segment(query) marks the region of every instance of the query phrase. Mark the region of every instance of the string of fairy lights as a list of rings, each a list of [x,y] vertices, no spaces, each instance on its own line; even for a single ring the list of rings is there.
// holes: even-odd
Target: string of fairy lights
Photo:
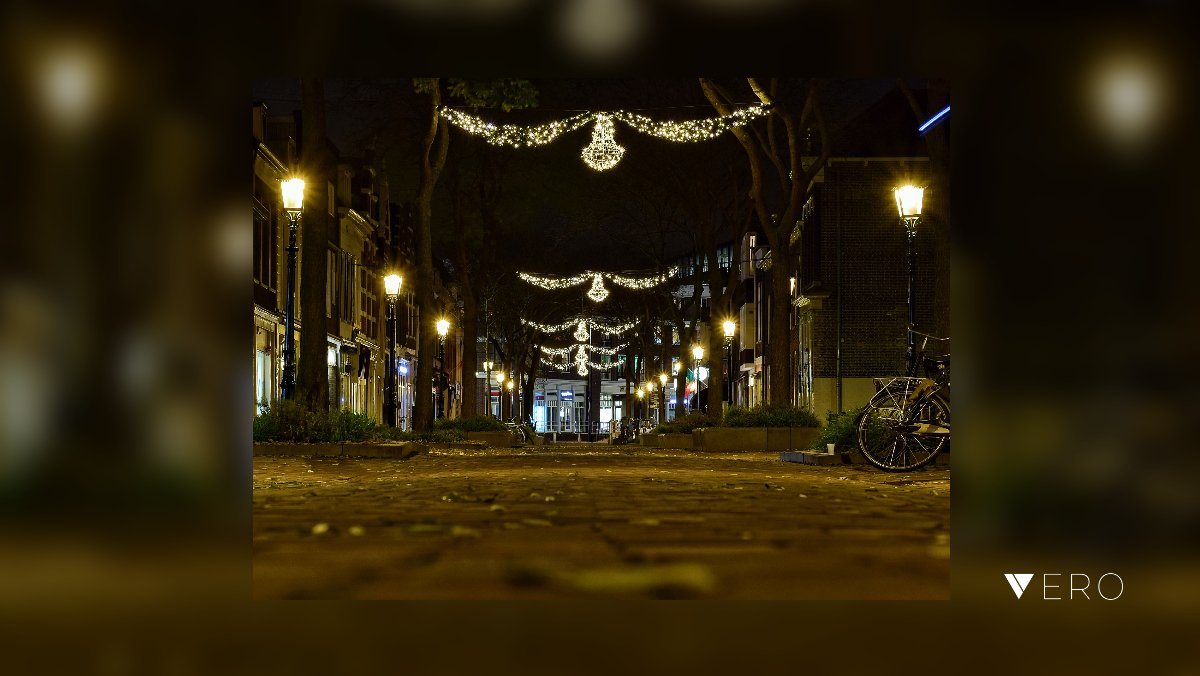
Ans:
[[[608,272],[587,271],[576,275],[565,277],[540,276],[518,271],[517,276],[524,281],[547,290],[561,290],[584,284],[590,279],[592,283],[591,287],[585,295],[595,303],[601,303],[607,298],[610,292],[605,286],[605,280],[622,287],[635,290],[646,290],[663,284],[678,271],[674,267],[664,273],[637,277]]]
[[[605,171],[617,166],[626,150],[616,142],[614,121],[619,121],[641,133],[672,142],[681,143],[700,142],[710,140],[733,128],[742,126],[770,112],[770,106],[759,103],[720,116],[684,121],[660,121],[641,114],[624,111],[585,112],[560,120],[534,125],[496,124],[472,114],[445,106],[439,107],[439,112],[447,122],[468,133],[481,136],[490,144],[520,148],[547,145],[567,133],[594,121],[592,140],[581,152],[582,160],[595,171]]]
[[[541,363],[561,371],[568,371],[573,364],[578,374],[582,376],[587,375],[589,367],[598,370],[605,370],[623,365],[626,358],[618,353],[628,347],[628,343],[610,348],[605,348],[589,345],[585,343],[561,348],[540,347],[543,354],[560,358],[556,360],[541,357]],[[591,353],[618,357],[613,361],[605,363],[591,361]]]
[[[618,335],[636,326],[636,322],[630,322],[623,324],[606,324],[592,318],[576,318],[557,325],[548,325],[522,318],[521,322],[525,325],[546,333],[557,333],[574,328],[574,336],[577,341],[583,342],[589,339],[591,332],[598,332],[607,336]]]

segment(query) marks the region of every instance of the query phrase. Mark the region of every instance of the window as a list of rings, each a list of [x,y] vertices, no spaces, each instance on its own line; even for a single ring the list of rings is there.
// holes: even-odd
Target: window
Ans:
[[[268,213],[258,210],[257,205],[253,212],[253,274],[255,283],[271,291],[275,291],[277,272],[277,259],[275,255],[276,227],[277,221]]]
[[[273,207],[276,199],[275,195],[269,191],[265,183],[256,177],[254,183],[254,193],[252,201],[253,231],[253,278],[257,284],[271,291],[276,289],[278,272],[277,243],[278,218]]]
[[[728,271],[731,265],[732,245],[719,248],[717,253],[718,267],[724,271]]]
[[[341,268],[340,272],[341,292],[339,297],[340,319],[348,324],[353,324],[356,318],[357,308],[356,287],[354,273],[357,266],[356,262],[352,256],[345,252],[341,252]]]
[[[339,262],[335,251],[327,250],[327,285],[325,297],[325,310],[327,318],[332,318],[332,308],[335,298],[337,298],[338,262]]]
[[[375,290],[378,279],[364,268],[359,267],[359,276],[360,307],[359,322],[359,327],[365,335],[374,340],[378,340],[378,328],[380,307],[378,297]]]

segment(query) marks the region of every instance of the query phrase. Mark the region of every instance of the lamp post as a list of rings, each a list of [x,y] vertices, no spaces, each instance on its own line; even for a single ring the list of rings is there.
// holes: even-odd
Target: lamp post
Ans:
[[[700,363],[704,354],[704,349],[699,345],[694,346],[692,351],[695,361],[694,371],[695,393],[697,400],[697,409],[699,409],[700,383],[699,371]]]
[[[493,364],[493,362],[486,360],[486,345],[485,348],[485,359],[484,363],[485,369],[485,402],[485,415],[490,418],[491,415],[491,371]]]
[[[513,379],[509,379],[506,386],[510,399],[510,416],[514,415],[515,405],[515,401],[513,400],[514,392],[514,383]]]
[[[906,230],[908,283],[907,294],[907,339],[906,366],[908,375],[915,375],[915,342],[913,330],[914,324],[915,292],[915,248],[914,243],[917,223],[921,216],[924,188],[911,185],[906,185],[893,190],[900,218]]]
[[[442,381],[445,377],[444,356],[444,346],[449,326],[449,322],[444,318],[437,321],[436,326],[439,337],[439,366],[436,386],[435,417],[445,417],[444,406],[442,399],[442,392],[443,394]]]
[[[402,286],[402,277],[396,274],[389,274],[384,279],[385,294],[388,300],[387,313],[388,338],[390,346],[385,375],[385,409],[384,422],[389,426],[396,427],[396,396],[397,384],[396,361],[397,356],[395,303]]]
[[[727,406],[731,403],[732,396],[733,367],[732,352],[731,348],[736,329],[736,324],[731,320],[726,320],[723,324],[723,329],[724,345],[726,352],[728,371],[728,375],[725,379],[724,394],[724,399]]]
[[[283,374],[281,384],[281,396],[283,400],[292,400],[295,394],[294,312],[295,284],[296,269],[298,220],[302,210],[304,187],[304,180],[297,178],[281,181],[281,188],[283,199],[283,207],[289,221],[289,234],[285,310],[285,334]]]
[[[660,400],[661,404],[662,412],[660,423],[665,423],[666,421],[667,404],[666,395],[666,386],[669,376],[665,372],[659,374],[658,378],[661,385],[661,396]]]
[[[503,420],[503,395],[502,397],[503,390],[503,386],[505,379],[505,373],[499,370],[496,375],[498,386],[502,396],[498,396],[497,418]],[[490,384],[489,386],[489,409],[490,407]]]

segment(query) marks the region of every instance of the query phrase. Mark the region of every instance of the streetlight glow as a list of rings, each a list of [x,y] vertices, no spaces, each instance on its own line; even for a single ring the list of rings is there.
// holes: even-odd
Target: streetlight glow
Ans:
[[[502,372],[497,372],[496,377],[498,384],[498,385],[502,385],[505,379],[505,374],[501,371]]]
[[[449,327],[449,322],[445,319],[438,320],[436,325],[438,334],[443,338],[447,335]]]
[[[662,387],[665,388],[668,379],[668,375],[664,373],[659,374],[659,379]]]
[[[390,297],[394,297],[398,295],[402,286],[402,277],[396,274],[391,274],[384,277],[385,294]]]
[[[901,218],[910,218],[919,217],[922,212],[922,205],[924,188],[910,185],[897,188],[894,192],[898,210]]]
[[[730,339],[734,336],[736,328],[736,324],[731,320],[727,320],[723,323],[724,337]]]
[[[287,180],[281,181],[281,187],[283,198],[283,207],[285,211],[292,212],[298,212],[302,210],[305,182],[299,178],[292,178]]]
[[[704,353],[704,348],[698,345],[693,348],[692,352],[694,357],[696,361],[702,360]]]

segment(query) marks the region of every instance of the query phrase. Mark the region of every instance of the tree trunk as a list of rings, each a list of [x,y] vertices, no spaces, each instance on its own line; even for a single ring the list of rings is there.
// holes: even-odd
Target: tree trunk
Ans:
[[[464,279],[460,287],[463,291],[464,313],[461,327],[464,341],[461,404],[461,417],[476,417],[480,414],[477,396],[476,370],[479,370],[477,358],[478,334],[478,304],[472,291]]]
[[[323,85],[320,80],[305,78],[302,82],[302,176],[306,182],[302,216],[300,223],[301,254],[299,282],[299,302],[302,327],[297,365],[297,386],[298,398],[308,410],[318,412],[330,409],[329,396],[326,327],[327,259],[328,223],[326,189],[327,178],[332,175],[326,143]]]
[[[770,271],[771,287],[771,301],[769,325],[768,360],[769,369],[768,378],[768,402],[772,405],[783,405],[790,404],[792,400],[792,381],[790,351],[791,346],[789,320],[791,298],[790,283],[791,272],[787,263],[787,241],[785,237],[779,246],[773,245],[772,267]]]
[[[417,432],[428,432],[432,430],[434,417],[432,392],[437,343],[437,336],[431,324],[439,315],[434,294],[435,279],[432,260],[432,205],[434,188],[444,163],[448,147],[448,132],[439,115],[440,95],[439,87],[435,85],[431,91],[430,125],[425,139],[416,204],[417,228],[417,254],[418,274],[416,294],[418,299],[419,321],[417,329],[418,351],[413,416],[413,429]]]
[[[724,366],[727,362],[726,353],[724,346],[723,332],[716,329],[720,326],[716,321],[714,312],[714,321],[710,323],[709,339],[706,348],[706,356],[708,360],[709,382],[707,398],[708,413],[715,417],[721,417],[724,411],[723,405],[724,397]]]

